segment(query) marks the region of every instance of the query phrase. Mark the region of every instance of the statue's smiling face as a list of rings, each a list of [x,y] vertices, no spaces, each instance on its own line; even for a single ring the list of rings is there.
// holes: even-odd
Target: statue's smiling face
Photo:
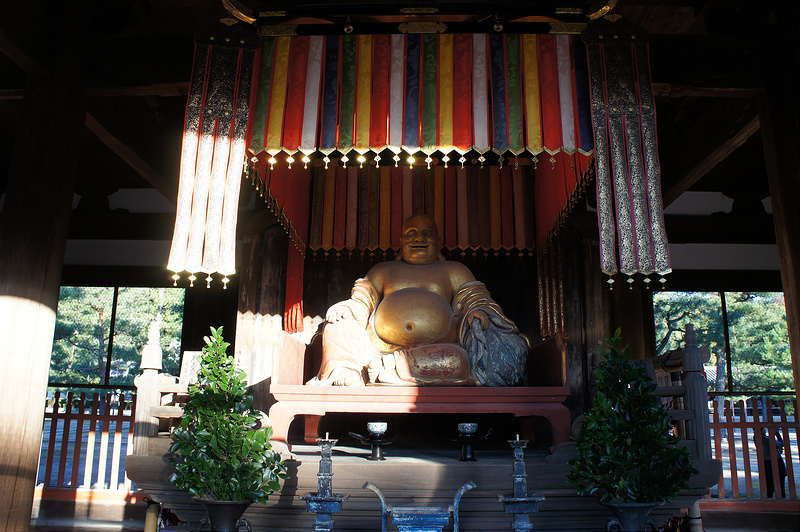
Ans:
[[[401,256],[402,260],[410,264],[419,265],[424,265],[431,264],[437,261],[441,245],[436,224],[430,217],[423,215],[409,217],[404,224],[401,242]]]

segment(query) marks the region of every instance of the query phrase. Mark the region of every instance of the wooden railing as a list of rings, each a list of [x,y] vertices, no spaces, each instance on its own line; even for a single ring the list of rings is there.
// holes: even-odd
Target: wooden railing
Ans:
[[[797,503],[800,480],[800,459],[798,453],[797,401],[782,400],[774,402],[770,400],[760,401],[755,398],[747,401],[713,401],[711,428],[714,457],[723,462],[723,472],[718,487],[711,493],[715,499],[733,502],[755,502],[770,503],[777,508],[782,502]],[[785,483],[783,491],[780,486],[782,469],[775,457],[780,457],[785,465]],[[767,464],[764,460],[765,451],[772,459]],[[763,428],[766,433],[766,438],[761,437]],[[770,476],[774,485],[768,486]],[[765,438],[769,449],[763,445]],[[780,443],[784,445],[779,453]]]
[[[48,397],[45,408],[42,446],[37,483],[47,488],[74,488],[117,490],[131,490],[131,484],[125,474],[125,458],[128,452],[128,446],[133,430],[133,413],[135,409],[135,395],[130,393],[107,393],[104,397],[96,393],[89,397],[84,393],[79,394],[58,392]]]

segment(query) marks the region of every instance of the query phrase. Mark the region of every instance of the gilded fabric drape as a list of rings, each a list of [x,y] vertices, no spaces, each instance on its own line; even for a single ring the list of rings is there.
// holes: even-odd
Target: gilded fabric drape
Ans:
[[[252,35],[229,28],[216,28],[196,39],[192,79],[187,105],[180,166],[180,177],[175,226],[168,264],[177,283],[178,272],[189,271],[192,284],[198,271],[208,274],[207,283],[211,283],[211,274],[217,272],[227,277],[235,272],[235,249],[239,194],[246,148],[254,58],[259,42]],[[235,37],[227,41],[214,37],[231,34]]]
[[[591,81],[591,97],[596,148],[597,201],[602,271],[610,276],[619,272],[627,275],[629,284],[635,272],[643,274],[647,283],[652,273],[663,275],[671,271],[667,239],[664,224],[656,133],[655,108],[651,87],[646,36],[636,27],[622,20],[615,23],[600,19],[583,33],[587,44]]]

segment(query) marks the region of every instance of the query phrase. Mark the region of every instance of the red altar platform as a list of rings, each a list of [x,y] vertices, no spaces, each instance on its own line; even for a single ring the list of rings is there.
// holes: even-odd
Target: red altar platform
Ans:
[[[283,442],[291,449],[288,440],[289,425],[297,415],[305,416],[305,442],[314,443],[319,436],[318,428],[321,418],[328,413],[510,413],[518,417],[535,416],[546,418],[551,426],[553,445],[568,441],[570,437],[570,413],[566,406],[562,404],[569,395],[569,386],[503,387],[412,387],[378,386],[346,387],[274,384],[269,389],[277,402],[269,410],[269,416],[273,429],[273,440]]]

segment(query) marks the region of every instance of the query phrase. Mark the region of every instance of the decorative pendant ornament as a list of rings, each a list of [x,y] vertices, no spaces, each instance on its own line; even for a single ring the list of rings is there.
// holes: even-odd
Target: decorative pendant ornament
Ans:
[[[193,274],[190,274],[188,278],[190,282],[190,287],[193,287],[194,285],[194,281],[196,280],[196,276],[192,273]]]
[[[172,278],[174,281],[173,286],[177,286],[177,282],[180,278],[180,276],[176,273],[174,274],[173,274]]]
[[[363,168],[363,166],[366,161],[366,159],[363,154],[357,157],[357,161],[359,162],[360,166],[360,168]]]
[[[464,155],[462,155],[459,159],[458,161],[460,162],[462,170],[463,168],[464,170],[464,166],[466,162],[466,159]]]
[[[502,168],[504,160],[501,154],[500,156],[499,154],[498,159],[498,168]]]
[[[429,170],[431,169],[431,165],[433,161],[429,154],[424,160],[427,165],[427,169]]]
[[[223,288],[225,290],[227,289],[227,285],[230,281],[230,279],[226,276],[222,278]]]
[[[393,157],[394,162],[395,160],[395,167],[399,167],[399,164],[400,158],[398,154],[395,154]]]
[[[326,155],[323,159],[324,165],[324,169],[328,170],[328,166],[330,162],[330,158]]]
[[[376,154],[374,158],[375,164],[377,169],[378,167],[379,169],[379,163],[381,159],[380,155],[378,154]]]
[[[277,161],[274,156],[272,156],[268,159],[268,163],[270,164],[270,170],[274,170],[274,166],[277,162]]]
[[[534,166],[534,170],[536,170],[538,166],[538,158],[535,154],[532,159]]]
[[[346,154],[341,157],[341,161],[344,167],[346,168],[346,165],[349,160],[349,159]]]
[[[296,161],[295,160],[292,155],[290,155],[287,157],[288,169],[290,169],[292,168],[292,164]]]
[[[304,164],[304,169],[306,169],[308,168],[308,164],[310,161],[310,157],[309,159],[308,155],[304,155],[302,159],[302,161]]]
[[[407,161],[409,164],[409,166],[413,167],[415,160],[413,156],[414,155],[409,155],[408,159],[407,157]]]
[[[478,159],[479,163],[480,163],[481,169],[482,169],[486,160],[484,156],[482,155],[480,155]]]
[[[211,283],[213,280],[213,279],[209,273],[205,279],[207,283],[207,288],[210,288],[211,284]]]
[[[448,163],[450,159],[448,155],[445,154],[442,159],[442,160],[444,163],[444,168],[448,168]]]

